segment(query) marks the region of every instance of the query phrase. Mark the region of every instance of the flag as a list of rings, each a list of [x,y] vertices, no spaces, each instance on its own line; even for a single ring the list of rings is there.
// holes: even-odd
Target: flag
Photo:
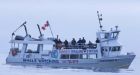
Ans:
[[[46,29],[43,25],[42,29],[45,30]]]
[[[45,30],[47,29],[45,28],[49,26],[49,22],[47,20],[45,25],[44,23],[44,26],[42,26],[42,29]]]
[[[47,20],[46,23],[44,26],[47,27],[49,26],[49,22]]]

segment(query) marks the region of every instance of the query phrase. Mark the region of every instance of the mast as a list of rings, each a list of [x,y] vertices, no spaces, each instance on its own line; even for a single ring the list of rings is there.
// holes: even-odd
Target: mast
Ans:
[[[40,29],[40,27],[38,23],[37,25],[39,30],[40,36],[41,37],[43,35]]]
[[[99,19],[100,30],[103,31],[102,29],[103,27],[101,23],[102,19],[102,14],[99,13],[99,11],[97,11],[98,21]]]
[[[16,30],[18,30],[22,27],[24,26],[25,30],[26,36],[28,35],[27,29],[25,24],[28,22],[25,22],[27,21],[23,22],[23,24],[22,24],[14,31],[13,31],[12,35],[12,40],[14,35],[16,34],[14,33],[18,31]]]
[[[28,35],[27,29],[26,25],[24,25],[26,36]]]
[[[18,27],[12,34],[12,36],[16,34],[14,33],[21,28],[23,26],[25,26],[26,29],[26,26],[25,25],[27,22],[26,21]],[[27,31],[27,29],[25,30]],[[27,33],[28,32],[26,32],[26,33]]]

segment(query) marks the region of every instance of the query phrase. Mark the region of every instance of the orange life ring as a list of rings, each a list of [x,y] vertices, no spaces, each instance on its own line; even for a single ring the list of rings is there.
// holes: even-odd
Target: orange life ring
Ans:
[[[17,55],[17,51],[16,50],[12,50],[12,54],[13,56]]]

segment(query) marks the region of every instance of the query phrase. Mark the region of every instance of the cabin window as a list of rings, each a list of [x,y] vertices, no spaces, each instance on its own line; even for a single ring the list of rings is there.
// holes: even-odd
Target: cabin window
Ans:
[[[112,51],[116,51],[116,47],[114,47],[113,46]]]
[[[21,49],[22,47],[22,45],[17,43],[12,43],[11,47],[13,48],[17,48]]]
[[[70,57],[70,59],[78,59],[79,55],[77,54],[71,54]]]
[[[20,53],[23,46],[22,44],[18,44],[18,49]]]
[[[52,50],[53,46],[54,45],[43,45],[43,49],[44,51],[48,50]]]
[[[39,45],[33,44],[28,44],[26,52],[29,53],[39,53],[39,50],[37,50],[38,46]]]
[[[96,54],[90,54],[89,57],[91,59],[96,59],[97,55],[96,57]]]
[[[120,49],[120,46],[115,46],[117,47],[112,47],[112,51],[120,51],[121,47]]]
[[[101,36],[100,37],[103,39],[108,39],[109,37],[109,33],[103,33],[99,35]]]
[[[108,48],[106,47],[101,47],[101,51],[108,51]]]
[[[104,51],[104,47],[101,47],[101,51]]]
[[[105,50],[106,51],[108,51],[107,47]]]
[[[112,38],[117,38],[118,34],[118,32],[113,32],[111,35]]]
[[[119,50],[120,52],[121,47],[120,49],[120,46],[116,47],[118,52]]]
[[[109,47],[109,51],[111,51],[111,47]]]
[[[62,54],[61,57],[61,59],[69,59],[69,55],[67,54]]]
[[[100,36],[103,40],[105,36],[104,34],[100,34]]]
[[[118,51],[122,50],[121,49],[121,47],[118,47]]]
[[[105,33],[105,37],[103,38],[108,39],[109,37],[109,33]]]
[[[12,43],[11,48],[11,49],[15,49],[17,52],[21,52],[22,46],[24,45],[16,43]]]
[[[83,59],[83,55],[81,53],[79,56],[80,59]]]
[[[85,54],[83,54],[83,59],[87,59],[87,55]]]

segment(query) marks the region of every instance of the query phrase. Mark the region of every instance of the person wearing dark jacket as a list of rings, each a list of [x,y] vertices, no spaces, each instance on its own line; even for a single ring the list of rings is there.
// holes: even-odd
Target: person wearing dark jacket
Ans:
[[[76,41],[74,37],[71,42],[72,45],[76,45]]]
[[[78,38],[80,39],[76,42],[79,44],[83,43],[82,42],[81,38]]]
[[[62,44],[62,42],[59,38],[58,43],[61,44]]]
[[[68,41],[66,39],[64,42],[65,47],[67,48],[68,46]]]
[[[88,44],[89,48],[92,48],[93,43],[92,43],[90,40]]]
[[[83,36],[82,42],[81,40],[82,44],[85,44],[86,42],[86,41]]]
[[[98,43],[100,43],[100,40],[97,38],[95,42]]]
[[[56,44],[56,49],[61,49],[62,47],[62,41],[60,39],[56,39],[54,40]]]
[[[81,44],[82,46],[82,39],[80,37],[77,43],[78,44],[78,48],[82,49],[80,48],[82,48]]]

